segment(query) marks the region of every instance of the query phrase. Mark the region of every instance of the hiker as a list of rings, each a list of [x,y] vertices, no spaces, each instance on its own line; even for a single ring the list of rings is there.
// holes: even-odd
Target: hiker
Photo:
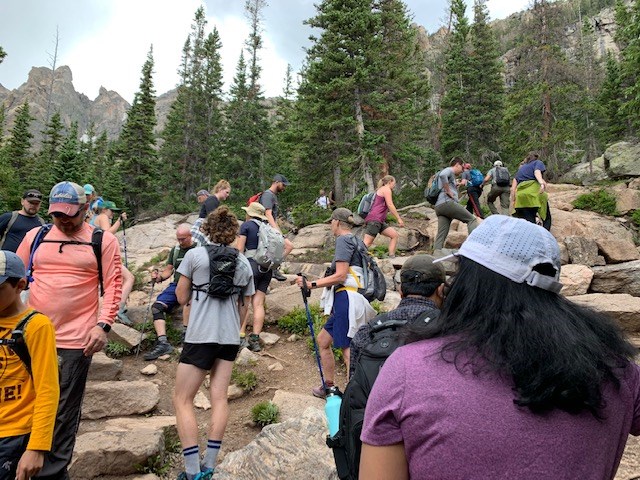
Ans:
[[[230,194],[231,189],[230,184],[227,180],[221,179],[214,187],[213,194],[208,196],[202,203],[199,215],[199,218],[206,218],[208,214],[216,209],[222,201],[227,200]]]
[[[45,222],[38,214],[41,205],[42,195],[38,190],[31,189],[24,192],[21,201],[22,208],[16,211],[3,213],[0,217],[0,249],[16,252],[19,245],[28,231],[36,227],[42,226]]]
[[[463,160],[459,157],[453,157],[448,167],[439,172],[437,180],[441,190],[434,208],[438,221],[438,229],[434,245],[434,252],[443,248],[449,231],[452,219],[456,219],[467,224],[469,234],[478,226],[477,218],[458,203],[458,190],[455,177],[463,172]]]
[[[337,208],[337,204],[334,191],[333,188],[329,193],[328,197],[329,199],[329,205],[332,210],[334,210]]]
[[[396,184],[396,180],[392,175],[387,175],[379,180],[376,192],[368,214],[366,215],[365,222],[364,244],[368,247],[373,243],[378,233],[390,239],[388,249],[388,258],[395,258],[396,247],[398,239],[398,235],[397,231],[386,223],[387,213],[390,212],[397,219],[398,227],[403,227],[404,223],[397,210],[393,202],[392,197],[393,189]]]
[[[85,221],[89,223],[90,225],[94,225],[95,220],[99,212],[99,204],[103,202],[103,198],[98,195],[93,185],[89,184],[85,184],[83,187],[85,194],[87,198],[87,203],[89,206],[85,217]]]
[[[286,187],[290,185],[290,183],[284,175],[276,174],[273,178],[272,184],[269,189],[265,190],[260,196],[258,200],[265,208],[265,216],[267,217],[269,225],[281,232],[281,230],[277,222],[279,205],[278,204],[277,195],[285,190]],[[285,238],[285,246],[284,257],[286,257],[293,249],[293,244],[289,239]],[[273,271],[273,278],[279,281],[285,281],[286,277],[277,269]]]
[[[98,207],[98,214],[93,220],[93,225],[105,231],[115,234],[121,226],[124,228],[124,223],[127,219],[127,213],[122,211],[116,221],[112,223],[115,213],[121,211],[113,201],[103,200],[97,203]],[[126,305],[129,295],[133,288],[135,281],[135,277],[124,264],[121,268],[123,281],[122,288],[122,295],[118,312],[117,317],[120,323],[130,326],[134,323],[128,318]]]
[[[255,260],[249,256],[249,252],[255,251],[258,247],[259,239],[259,226],[256,222],[268,222],[265,212],[264,206],[257,202],[253,202],[247,207],[241,207],[245,211],[247,215],[246,221],[241,225],[239,235],[236,242],[237,249],[246,255],[252,268],[255,291],[251,299],[251,303],[253,311],[253,319],[252,332],[248,339],[248,348],[252,351],[256,352],[261,351],[260,340],[259,335],[263,327],[265,316],[265,299],[268,288],[272,278],[272,270],[268,268],[265,272],[260,268]],[[248,316],[247,314],[242,323],[240,333],[240,337],[244,339]]]
[[[439,263],[433,263],[434,257],[424,254],[418,254],[410,257],[406,260],[399,272],[401,301],[395,309],[387,313],[385,321],[402,321],[411,322],[427,311],[440,310],[444,297],[444,287],[446,276],[444,267]],[[350,345],[350,366],[349,379],[353,376],[357,365],[361,349],[367,344],[371,329],[371,322],[362,325],[352,339]]]
[[[357,243],[362,241],[352,234],[352,226],[362,224],[362,220],[348,209],[341,207],[333,211],[330,219],[331,231],[336,238],[335,253],[331,266],[325,277],[306,285],[311,289],[324,288],[321,304],[326,314],[331,313],[329,318],[319,333],[317,338],[326,388],[334,386],[335,376],[335,360],[330,346],[341,349],[347,372],[349,372],[350,358],[350,343],[358,328],[375,316],[376,312],[365,298],[357,290],[358,285],[362,283],[362,265],[358,263],[361,259],[357,253]],[[314,396],[324,399],[325,393],[321,385],[311,390]],[[296,280],[298,286],[303,288],[303,279],[300,275]]]
[[[96,247],[101,256],[98,260],[94,246],[94,229],[84,221],[88,205],[83,187],[71,182],[65,181],[54,185],[49,196],[49,213],[53,219],[53,225],[42,242],[34,245],[35,236],[42,238],[43,227],[29,231],[18,248],[17,253],[25,264],[29,266],[31,249],[35,246],[30,271],[29,306],[49,317],[55,328],[60,378],[60,398],[51,452],[46,456],[44,466],[39,475],[43,477],[67,478],[67,468],[71,460],[80,418],[80,412],[89,368],[93,354],[102,350],[107,342],[107,335],[118,311],[122,288],[121,262],[118,242],[114,235],[105,231]],[[100,301],[99,287],[102,287],[103,295]]]
[[[188,479],[209,480],[213,474],[229,415],[227,392],[233,367],[239,348],[240,339],[239,335],[240,321],[249,305],[250,296],[254,294],[254,285],[250,265],[246,258],[236,250],[228,247],[236,238],[238,224],[237,217],[225,205],[209,214],[202,229],[213,245],[189,249],[178,269],[180,275],[176,292],[179,302],[184,305],[191,301],[191,313],[184,344],[176,374],[173,398],[178,432],[183,450],[185,472],[177,478]],[[222,246],[235,253],[236,258],[231,281],[233,289],[231,294],[225,298],[214,298],[208,294],[205,285],[211,287],[210,256],[209,250]],[[210,377],[210,395],[212,410],[205,455],[201,465],[198,444],[199,435],[193,400],[208,373]]]
[[[477,169],[473,169],[471,163],[465,163],[463,167],[463,172],[461,176],[462,184],[466,186],[468,199],[465,209],[482,220],[484,217],[480,207],[480,197],[483,191],[482,185],[483,185],[484,178],[481,172]]]
[[[523,220],[494,214],[475,229],[452,258],[458,260],[457,273],[453,276],[439,319],[412,329],[407,344],[396,350],[381,369],[367,403],[362,434],[361,478],[478,478],[613,479],[629,434],[640,435],[640,368],[632,361],[638,350],[626,339],[619,326],[607,315],[574,303],[560,295],[561,257],[557,241],[547,230]]]
[[[197,204],[202,205],[210,195],[210,193],[205,189],[200,189],[196,194]]]
[[[501,213],[504,215],[509,215],[510,201],[510,175],[508,169],[504,167],[502,161],[496,160],[484,179],[483,185],[491,183],[491,189],[487,197],[487,205],[492,214],[499,214],[494,202],[498,198],[500,199]]]
[[[176,294],[176,287],[180,276],[178,269],[186,254],[190,250],[198,246],[193,240],[190,230],[190,225],[185,223],[178,226],[176,232],[177,245],[173,247],[167,259],[167,263],[164,269],[160,272],[156,269],[153,270],[151,276],[152,282],[160,283],[172,277],[172,281],[158,296],[152,306],[152,311],[154,328],[157,335],[157,340],[154,348],[143,356],[146,361],[154,360],[163,355],[173,352],[173,346],[168,342],[166,331],[166,314],[172,311],[179,304]],[[188,321],[188,315],[183,308],[183,325],[185,328]]]
[[[328,209],[330,204],[330,200],[328,196],[325,194],[325,190],[324,189],[320,189],[319,193],[319,197],[315,200],[315,205],[323,209]]]
[[[515,210],[514,216],[524,219],[532,223],[537,223],[537,216],[542,220],[542,226],[549,231],[551,227],[551,214],[548,202],[547,184],[543,177],[546,168],[536,152],[530,152],[525,158],[512,181],[510,195],[511,204],[514,206]]]
[[[38,473],[43,466],[45,454],[51,450],[54,427],[59,398],[58,365],[53,324],[46,316],[24,305],[19,296],[27,284],[25,266],[21,259],[13,252],[2,250],[0,254],[0,350],[2,354],[2,368],[0,372],[0,390],[3,394],[0,403],[0,466],[0,478],[26,480]],[[15,330],[19,330],[23,333],[16,337]]]

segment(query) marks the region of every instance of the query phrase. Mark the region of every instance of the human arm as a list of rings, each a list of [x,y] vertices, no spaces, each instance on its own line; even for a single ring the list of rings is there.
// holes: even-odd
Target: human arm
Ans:
[[[381,190],[387,206],[392,215],[394,215],[397,220],[399,226],[402,227],[405,225],[399,214],[393,202],[391,188],[388,186],[382,186]]]
[[[341,261],[336,261],[336,272],[330,276],[324,277],[314,282],[307,282],[307,288],[321,288],[344,283],[347,277],[349,268],[349,262]],[[298,276],[295,281],[299,287],[303,286],[303,276]],[[315,283],[315,286],[312,284]]]
[[[241,234],[237,236],[236,241],[236,248],[237,248],[239,252],[244,252],[247,238],[245,235]]]
[[[186,305],[190,301],[192,292],[192,284],[191,279],[183,274],[181,274],[177,284],[175,292],[178,302],[182,305]]]
[[[376,446],[370,445],[363,442],[362,447],[360,462],[359,478],[369,480],[409,480],[409,473],[408,464],[403,443],[393,444],[395,445]]]
[[[493,169],[491,169],[486,175],[483,180],[481,187],[485,186],[485,185],[490,183],[493,177]]]
[[[36,475],[42,468],[44,463],[45,453],[44,451],[40,451],[27,449],[22,455],[18,463],[16,473],[16,480],[30,480],[30,478]]]
[[[513,178],[510,191],[510,199],[511,207],[515,206],[515,202],[517,187],[518,183],[516,179],[514,178]]]
[[[534,169],[534,175],[536,179],[540,185],[540,193],[543,193],[546,189],[547,184],[544,180],[543,178],[542,171],[538,169]]]
[[[271,226],[281,232],[280,228],[274,218],[272,209],[266,209],[265,211],[265,215],[267,218],[268,222]]]

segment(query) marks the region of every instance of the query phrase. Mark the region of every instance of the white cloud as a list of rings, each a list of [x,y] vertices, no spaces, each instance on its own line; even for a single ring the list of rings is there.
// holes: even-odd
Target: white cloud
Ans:
[[[530,3],[530,0],[488,0],[487,5],[492,19],[501,19],[506,17],[515,12],[527,9]]]

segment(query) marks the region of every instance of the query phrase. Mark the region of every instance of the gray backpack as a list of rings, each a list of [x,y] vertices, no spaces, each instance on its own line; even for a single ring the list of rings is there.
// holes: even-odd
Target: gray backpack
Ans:
[[[277,269],[283,261],[284,257],[284,253],[285,239],[281,232],[274,228],[268,223],[252,219],[259,227],[258,238],[258,245],[256,250],[246,250],[246,258],[253,258],[263,272],[272,269]]]

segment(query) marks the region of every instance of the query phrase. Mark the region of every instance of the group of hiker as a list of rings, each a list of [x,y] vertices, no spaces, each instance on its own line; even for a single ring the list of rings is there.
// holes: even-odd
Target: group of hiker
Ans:
[[[506,216],[502,165],[496,162],[479,186],[490,183],[504,211],[478,223],[475,198],[469,211],[457,202],[459,184],[479,181],[458,157],[437,176],[440,189],[435,206],[439,228],[434,247],[443,247],[452,217],[468,222],[470,235],[456,254],[440,258],[418,253],[405,260],[397,276],[401,301],[396,309],[377,316],[368,287],[377,269],[367,249],[378,234],[390,238],[389,257],[395,257],[398,232],[386,222],[388,212],[404,225],[393,202],[394,177],[385,175],[367,201],[366,215],[331,204],[330,229],[335,238],[335,256],[324,277],[309,282],[303,275],[295,279],[302,290],[322,288],[321,306],[328,319],[317,336],[321,385],[311,392],[321,398],[336,392],[334,347],[341,349],[348,374],[337,432],[329,438],[340,478],[614,478],[628,434],[640,435],[640,368],[632,361],[636,351],[618,327],[604,315],[572,303],[560,295],[560,251],[551,233],[535,222],[548,220],[543,163],[532,153],[506,188],[520,218]],[[124,312],[125,276],[114,226],[127,220],[113,202],[98,199],[92,186],[65,181],[54,186],[49,195],[50,226],[37,216],[43,194],[32,189],[24,193],[21,211],[0,216],[0,353],[0,478],[65,479],[73,451],[91,356],[104,348],[112,323]],[[151,273],[152,285],[172,280],[151,305],[157,341],[144,360],[153,360],[173,350],[166,337],[166,313],[182,305],[185,328],[173,398],[184,463],[179,480],[209,480],[213,474],[229,416],[227,392],[235,359],[242,345],[259,352],[269,283],[293,246],[278,227],[278,197],[291,183],[278,173],[269,188],[249,199],[243,223],[222,202],[228,198],[232,187],[223,179],[211,191],[196,192],[201,209],[196,232],[188,223],[177,226],[176,241],[164,268]],[[198,426],[192,401],[209,373],[212,410],[203,457],[198,444]],[[252,331],[246,339],[250,308],[253,312]],[[443,265],[457,265],[449,278]],[[363,225],[363,240],[353,233]]]

